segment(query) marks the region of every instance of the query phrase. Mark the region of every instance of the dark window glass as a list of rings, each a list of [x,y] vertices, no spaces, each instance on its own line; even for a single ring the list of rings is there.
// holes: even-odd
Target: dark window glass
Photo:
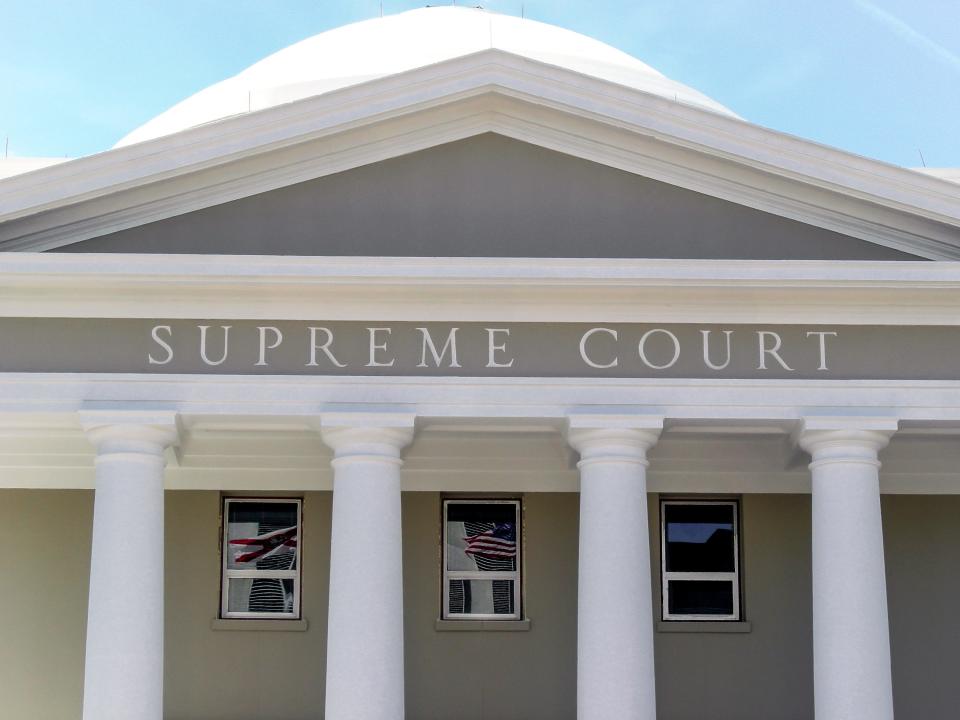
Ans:
[[[734,522],[734,509],[732,505],[686,504],[678,505],[667,504],[663,506],[666,539],[666,571],[671,572],[735,572]]]
[[[451,522],[513,523],[516,519],[516,510],[517,506],[513,503],[462,503],[448,502],[447,507],[447,520]]]
[[[234,501],[229,503],[229,514],[228,523],[254,523],[279,527],[288,527],[296,525],[297,517],[297,503],[238,502]]]
[[[669,584],[669,614],[674,615],[714,615],[729,616],[733,614],[733,584],[729,581],[671,580]]]

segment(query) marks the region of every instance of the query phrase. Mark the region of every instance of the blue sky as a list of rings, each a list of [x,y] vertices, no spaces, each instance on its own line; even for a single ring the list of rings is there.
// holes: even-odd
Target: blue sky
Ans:
[[[673,78],[701,90],[752,122],[898,165],[920,166],[922,153],[929,167],[960,167],[960,0],[669,0],[497,0],[483,4],[490,9],[559,25],[597,38],[626,51]],[[0,20],[4,29],[0,52],[0,143],[9,138],[9,155],[74,157],[105,150],[127,132],[183,98],[302,38],[340,25],[379,15],[379,0],[268,0],[129,2],[94,0],[79,2],[36,0],[5,4]],[[385,14],[422,6],[427,3],[383,0]]]

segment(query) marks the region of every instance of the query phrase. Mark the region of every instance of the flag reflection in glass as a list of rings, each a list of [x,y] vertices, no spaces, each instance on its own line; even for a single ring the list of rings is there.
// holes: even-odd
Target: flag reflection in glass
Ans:
[[[297,610],[298,580],[297,562],[298,558],[299,501],[255,501],[232,499],[226,503],[225,574],[225,616],[294,616]]]
[[[517,501],[495,501],[487,502],[447,501],[445,505],[446,519],[446,553],[445,566],[446,584],[445,613],[450,616],[517,616],[519,571],[517,534],[519,506]]]

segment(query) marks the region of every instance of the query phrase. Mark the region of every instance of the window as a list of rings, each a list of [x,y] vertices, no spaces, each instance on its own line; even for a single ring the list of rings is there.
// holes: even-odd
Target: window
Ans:
[[[300,557],[298,540],[301,526],[301,499],[247,499],[229,498],[224,500],[222,562],[221,618],[257,618],[298,619],[300,615]]]
[[[512,620],[521,619],[520,536],[520,502],[516,500],[456,500],[444,500],[442,613],[444,619]]]
[[[697,501],[665,500],[661,503],[661,551],[663,620],[740,620],[740,596],[738,536],[738,509],[736,501]]]

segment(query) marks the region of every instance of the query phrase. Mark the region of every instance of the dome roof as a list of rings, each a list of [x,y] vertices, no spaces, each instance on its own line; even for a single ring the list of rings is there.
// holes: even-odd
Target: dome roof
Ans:
[[[473,8],[445,6],[423,8],[343,26],[300,41],[263,59],[233,77],[206,88],[145,123],[118,142],[117,147],[155,138],[235,115],[279,105],[389,75],[494,48],[734,117],[731,111],[697,91],[672,80],[632,56],[586,36],[551,25]]]

